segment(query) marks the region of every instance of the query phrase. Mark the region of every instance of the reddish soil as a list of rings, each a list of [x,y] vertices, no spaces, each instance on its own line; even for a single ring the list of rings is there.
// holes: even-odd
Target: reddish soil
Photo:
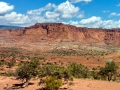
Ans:
[[[120,90],[120,83],[114,82],[103,81],[99,80],[100,81],[96,80],[82,79],[74,79],[73,84],[74,85],[68,85],[70,84],[66,85],[63,85],[62,88],[67,88],[67,90]],[[13,84],[18,84],[22,83],[18,80],[16,80],[12,77],[0,77],[0,90],[4,90],[3,89],[6,85],[7,83],[9,87],[13,86]],[[39,80],[32,80],[30,81],[31,85],[27,86],[29,87],[19,89],[19,90],[37,90],[41,88],[41,86],[38,86],[38,84]],[[18,90],[18,89],[14,89],[14,90]]]
[[[78,56],[62,56],[50,55],[46,56],[47,60],[46,62],[58,63],[56,64],[60,65],[60,63],[64,63],[62,64],[65,65],[69,63],[75,62],[76,63],[82,64],[88,67],[89,68],[90,67],[91,68],[99,66],[104,67],[105,64],[107,60],[111,59],[118,65],[120,65],[120,58],[118,58],[120,55],[120,53],[116,53],[115,51],[115,53],[108,55],[104,56],[104,58],[102,57],[96,57],[92,58],[94,57],[90,57],[86,58],[88,57]]]
[[[75,80],[74,81],[74,85],[71,86],[69,90],[120,90],[120,83],[114,82],[102,81],[98,80],[100,81],[94,80],[86,80],[78,79],[80,80],[77,79]]]

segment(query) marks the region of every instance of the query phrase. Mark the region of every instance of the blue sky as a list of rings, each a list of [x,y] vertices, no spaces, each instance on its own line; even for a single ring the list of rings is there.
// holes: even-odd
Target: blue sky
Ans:
[[[120,0],[0,0],[0,25],[5,25],[24,26],[28,26],[32,25],[36,23],[46,23],[50,22],[51,23],[58,22],[62,22],[62,23],[74,25],[80,27],[99,28],[120,28]]]

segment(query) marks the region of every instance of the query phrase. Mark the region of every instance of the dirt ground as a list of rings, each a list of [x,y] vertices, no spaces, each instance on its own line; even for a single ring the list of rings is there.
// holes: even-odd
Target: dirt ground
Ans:
[[[87,59],[86,57],[78,56],[62,56],[50,55],[46,56],[47,61],[42,61],[43,63],[46,62],[50,62],[54,63],[54,62],[59,65],[61,64],[59,63],[63,63],[63,65],[65,65],[69,63],[69,62],[73,62],[80,63],[86,66],[91,68],[99,66],[104,66],[106,61],[109,59],[113,59],[120,67],[120,58],[118,58],[120,55],[120,53],[115,53],[113,54],[112,54],[104,56],[104,58],[102,57],[91,58]],[[67,90],[120,90],[120,81],[119,83],[115,82],[111,82],[98,80],[82,79],[74,79],[73,84],[71,85],[65,85],[62,87],[67,87]],[[20,80],[16,80],[14,77],[10,77],[0,76],[0,90],[3,90],[4,87],[6,87],[7,83],[9,87],[11,87],[15,84],[20,84],[21,82]],[[39,79],[32,79],[29,86],[25,88],[22,88],[20,89],[19,90],[40,90],[41,86],[38,86]],[[7,68],[6,68],[5,71],[9,69]],[[17,90],[19,89],[16,89],[13,90]],[[13,67],[12,69],[14,69]]]
[[[64,64],[62,65],[65,65],[69,63],[75,62],[76,63],[82,64],[88,67],[89,68],[98,67],[99,66],[104,67],[106,63],[109,59],[112,59],[119,67],[120,65],[120,58],[117,57],[120,57],[120,53],[116,52],[118,53],[114,53],[112,54],[106,55],[103,57],[96,57],[92,58],[94,57],[90,57],[86,58],[88,57],[78,56],[64,56],[50,55],[46,56],[47,60],[46,62],[50,62],[54,63],[55,61],[59,66],[61,62],[62,63]]]
[[[71,90],[120,90],[120,83],[114,82],[103,81],[97,80],[87,80],[89,79],[85,80],[81,79],[78,79],[74,80],[74,82],[75,84],[68,89]]]
[[[74,79],[73,84],[71,85],[67,84],[69,85],[63,85],[63,88],[67,88],[67,90],[120,90],[120,83],[115,82],[111,82],[98,80],[83,79]],[[14,79],[16,78],[11,77],[7,77],[1,76],[0,79],[0,90],[4,90],[3,89],[6,85],[7,83],[9,87],[13,86],[15,84],[20,84],[21,82],[21,81]],[[30,83],[31,83],[28,87],[19,89],[13,89],[16,90],[40,90],[41,86],[39,86],[37,85],[39,81],[40,80],[31,80]]]

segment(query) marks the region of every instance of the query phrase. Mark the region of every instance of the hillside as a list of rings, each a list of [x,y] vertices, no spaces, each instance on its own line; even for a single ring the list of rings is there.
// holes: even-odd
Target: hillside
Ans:
[[[0,30],[0,47],[14,47],[27,49],[32,50],[36,50],[36,49],[44,51],[47,50],[63,48],[72,49],[78,49],[81,45],[98,46],[108,46],[106,45],[113,46],[120,46],[120,39],[119,41],[120,35],[120,29],[110,29],[92,28],[87,28],[77,27],[69,25],[67,25],[60,23],[38,23],[32,26],[19,29],[4,30]]]

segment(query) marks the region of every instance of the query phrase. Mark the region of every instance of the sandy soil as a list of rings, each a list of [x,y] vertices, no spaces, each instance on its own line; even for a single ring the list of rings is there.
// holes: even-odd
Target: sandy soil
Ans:
[[[14,84],[21,84],[21,81],[19,80],[17,80],[13,77],[6,77],[0,76],[0,90],[3,90],[4,86],[5,88],[8,83],[9,88],[10,87],[14,86]],[[15,90],[36,90],[40,88],[40,86],[38,86],[38,84],[39,80],[36,80],[34,79],[30,81],[30,85],[28,87],[19,89],[12,89]]]
[[[113,54],[108,55],[103,57],[105,58],[89,58],[89,59],[88,61],[86,57],[74,56],[58,56],[52,55],[54,56],[50,55],[50,57],[48,54],[47,59],[48,60],[44,62],[57,62],[57,63],[59,66],[61,62],[65,64],[64,65],[68,64],[69,62],[73,62],[80,63],[88,67],[88,68],[91,67],[89,68],[100,66],[104,66],[107,59],[108,60],[110,58],[112,58],[119,66],[120,64],[120,58],[117,57],[120,56],[120,53],[115,53]],[[75,79],[73,83],[75,84],[71,85],[66,85],[62,87],[67,87],[68,89],[66,90],[120,90],[120,81],[119,83],[115,82],[102,81],[98,80],[93,80],[85,79],[87,80],[81,79]],[[3,89],[6,85],[7,83],[9,87],[11,87],[15,84],[19,84],[22,82],[19,80],[17,80],[13,77],[8,77],[0,76],[0,90],[4,90]],[[39,80],[32,80],[30,81],[31,85],[27,86],[29,87],[19,89],[19,90],[38,90],[42,87],[40,86],[38,86],[38,84]],[[3,68],[6,70],[4,71],[9,71],[9,69],[7,68]],[[13,70],[14,70],[14,68],[10,69]],[[18,90],[18,89],[14,89],[14,90]]]
[[[65,85],[62,87],[67,87],[68,89],[66,90],[120,90],[120,83],[114,82],[110,82],[106,81],[96,80],[82,79],[74,79],[73,84],[74,85]],[[17,84],[22,83],[20,81],[15,79],[16,78],[10,77],[5,77],[1,76],[0,79],[0,90],[4,90],[2,89],[7,85],[5,84],[9,84],[9,87],[13,86],[13,84]],[[20,89],[18,90],[38,90],[42,87],[37,85],[37,84],[39,80],[31,80],[30,83],[31,81],[31,85],[28,86],[28,87]],[[17,90],[19,89],[15,89],[13,90]]]
[[[120,90],[120,83],[114,82],[103,81],[97,80],[86,80],[78,79],[80,80],[77,79],[75,80],[74,81],[74,85],[70,87],[70,90]]]

